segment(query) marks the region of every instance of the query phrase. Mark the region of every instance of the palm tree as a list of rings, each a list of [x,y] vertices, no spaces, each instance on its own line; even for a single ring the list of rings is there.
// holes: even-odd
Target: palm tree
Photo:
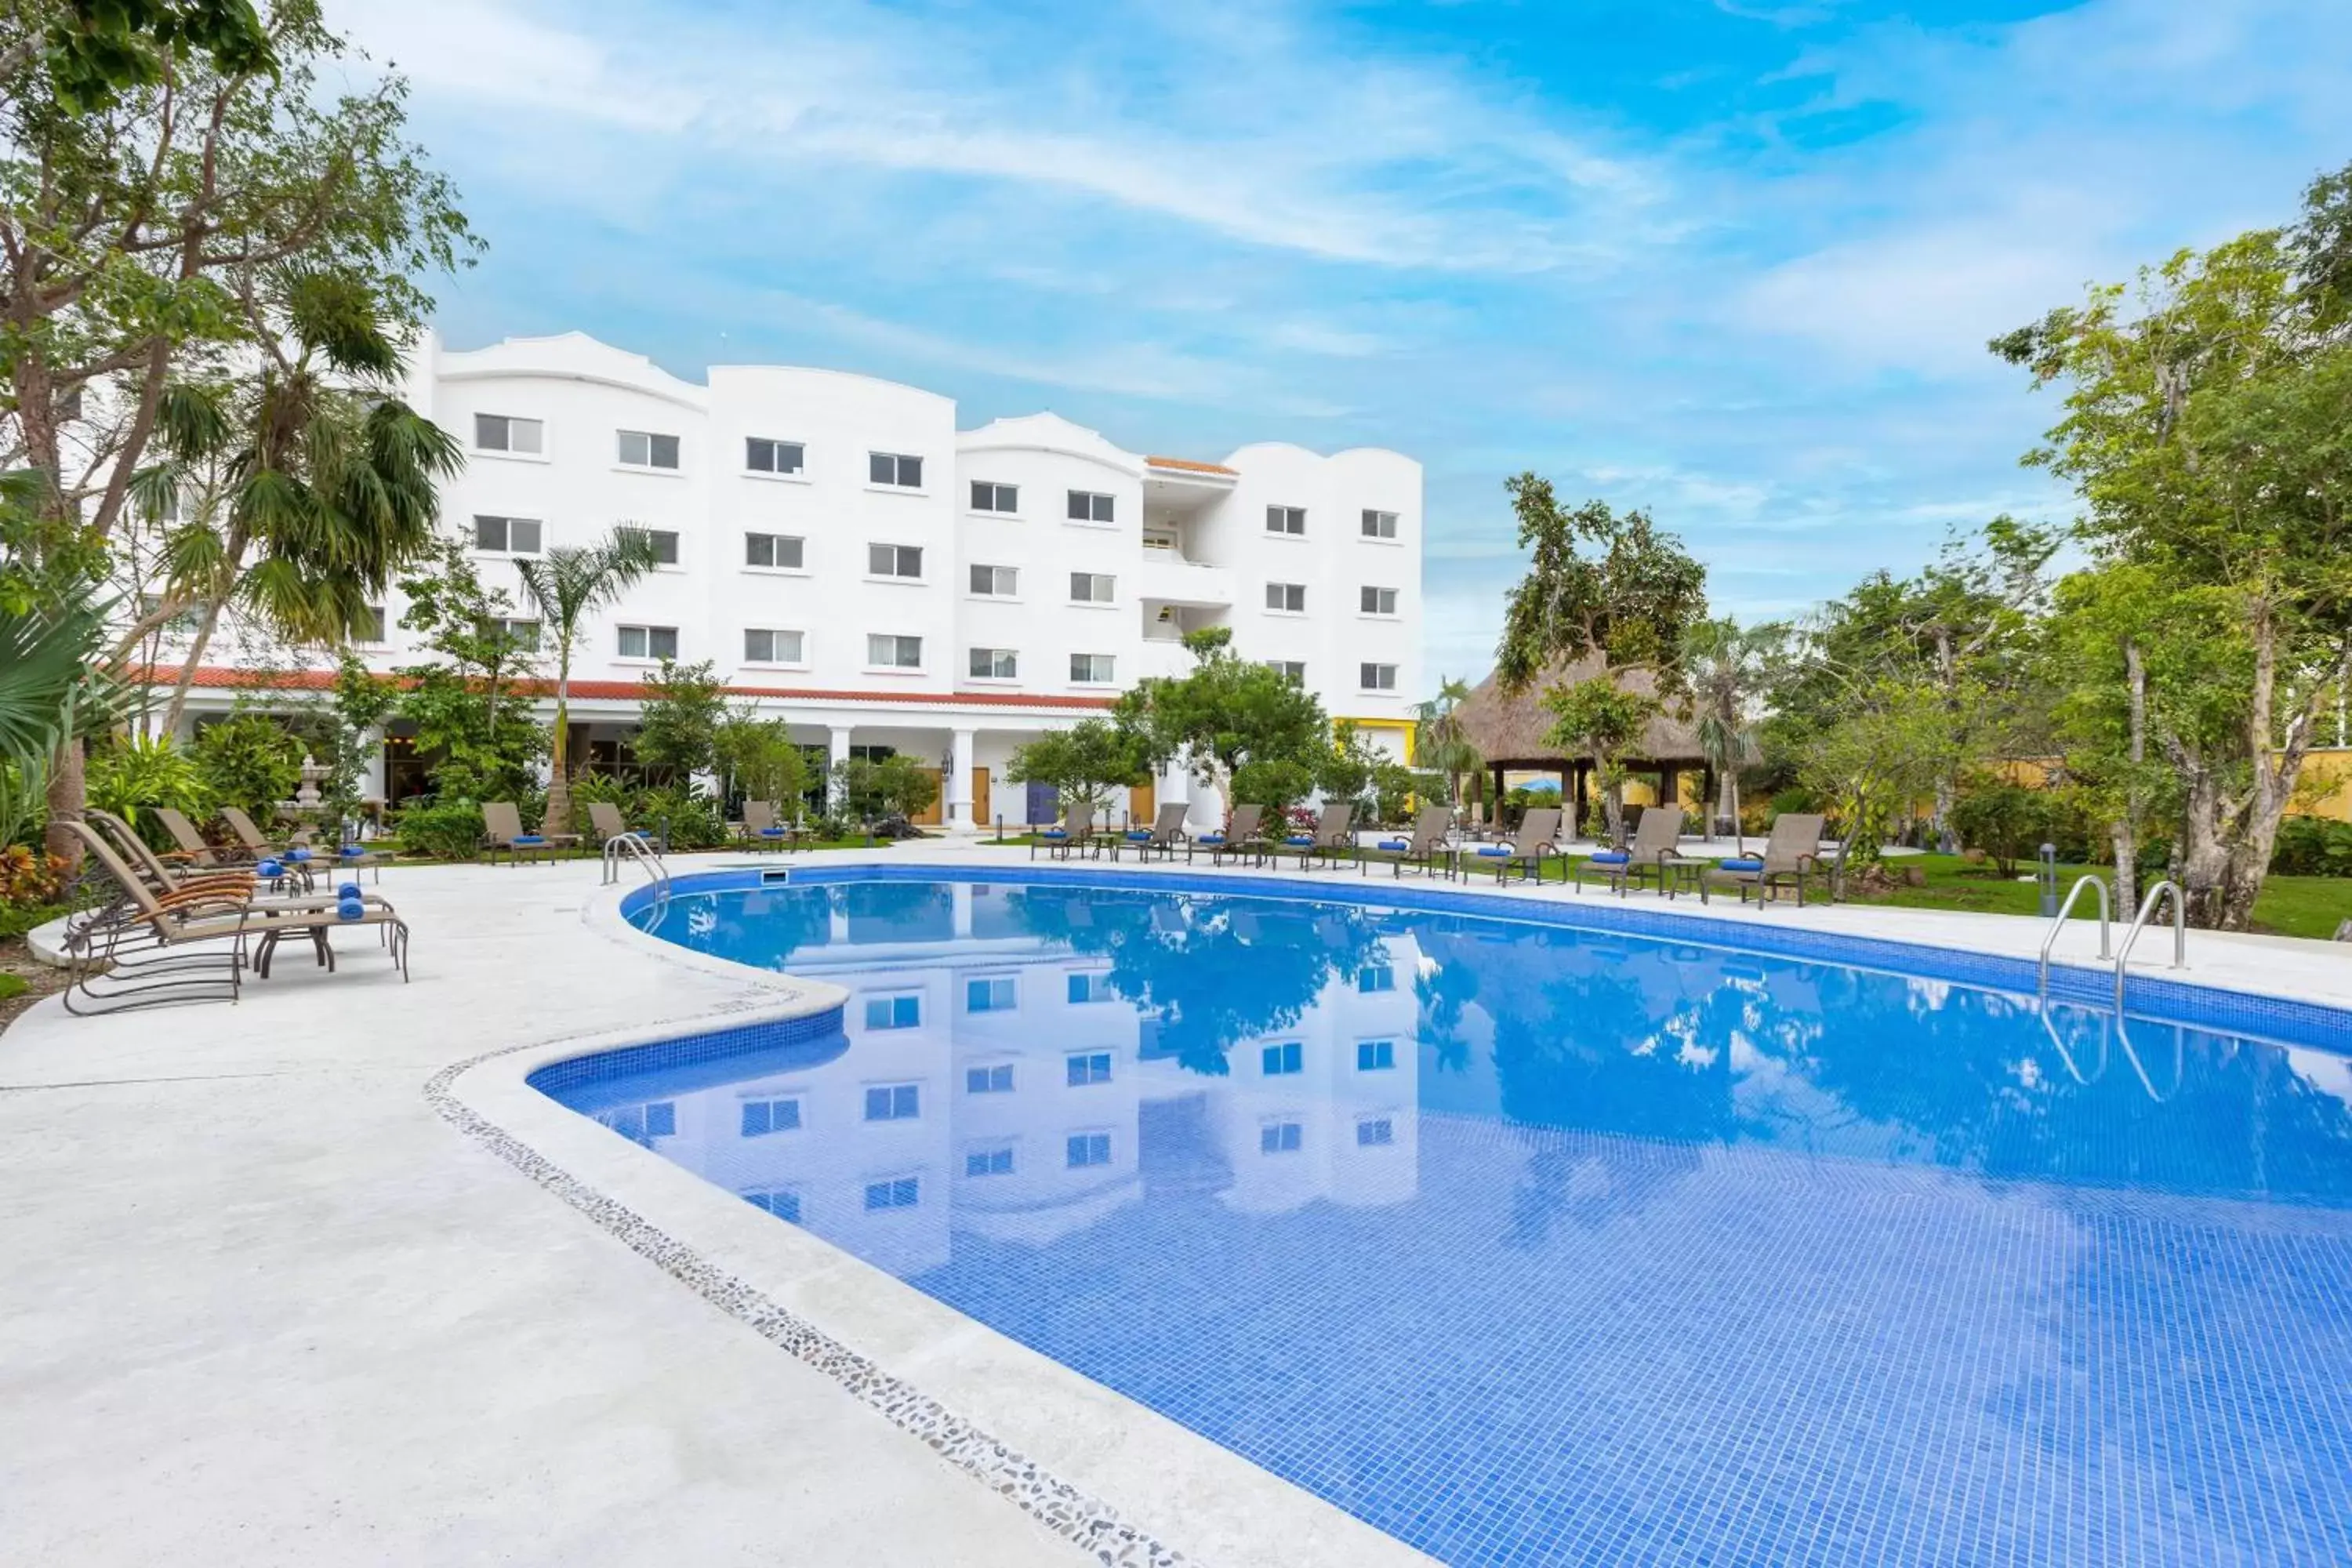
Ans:
[[[647,531],[625,525],[614,528],[605,541],[593,546],[552,546],[539,559],[520,559],[515,563],[526,597],[539,609],[546,630],[552,635],[557,666],[556,705],[552,729],[552,764],[543,833],[568,832],[571,811],[568,769],[568,691],[571,663],[582,624],[593,610],[614,602],[659,563],[656,544]]]
[[[141,473],[131,485],[138,509],[162,534],[163,591],[146,603],[110,656],[116,661],[168,621],[194,611],[197,622],[163,721],[173,729],[223,612],[231,605],[293,643],[339,644],[380,631],[375,622],[392,578],[434,549],[438,481],[458,471],[463,453],[451,437],[394,395],[403,369],[400,346],[379,296],[365,284],[327,270],[277,275],[253,309],[264,353],[258,371],[244,378],[172,386],[157,411],[163,462]]]
[[[1706,826],[1711,839],[1717,818],[1727,818],[1733,824],[1736,851],[1745,848],[1739,818],[1738,771],[1755,763],[1761,755],[1752,709],[1753,698],[1763,681],[1767,658],[1786,630],[1778,622],[1743,628],[1733,618],[1696,622],[1688,634],[1681,655],[1698,748],[1718,780],[1718,801]]]
[[[1475,774],[1483,764],[1482,755],[1463,731],[1458,711],[1471,693],[1465,681],[1456,678],[1442,678],[1436,697],[1415,705],[1414,759],[1417,767],[1446,775],[1448,804],[1458,807],[1461,800],[1461,781],[1465,774]]]

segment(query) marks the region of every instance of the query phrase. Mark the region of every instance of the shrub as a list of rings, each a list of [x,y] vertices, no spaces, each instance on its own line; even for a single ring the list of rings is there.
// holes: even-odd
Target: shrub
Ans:
[[[0,905],[45,905],[56,902],[65,887],[69,868],[65,860],[24,845],[10,845],[0,848]]]
[[[446,859],[470,860],[476,857],[484,831],[484,820],[478,805],[453,801],[406,807],[397,815],[392,826],[407,849]]]
[[[1949,812],[1951,826],[1967,846],[1983,850],[1993,858],[2000,876],[2016,877],[2020,862],[2035,855],[2041,844],[2059,837],[2067,818],[2063,804],[2053,791],[2029,787],[1995,777],[1970,779]]]
[[[2282,820],[2270,868],[2275,874],[2302,876],[2352,877],[2352,824],[2309,816],[2290,816]]]
[[[1258,805],[1274,813],[1285,813],[1306,797],[1314,786],[1313,773],[1304,764],[1284,760],[1246,762],[1233,773],[1232,797],[1235,802]]]
[[[204,729],[196,739],[194,752],[197,773],[215,806],[236,805],[266,820],[272,816],[278,803],[292,798],[300,782],[301,743],[275,720],[258,713],[236,713]]]
[[[686,786],[675,785],[646,791],[638,797],[629,814],[632,826],[650,834],[667,833],[668,847],[675,850],[711,849],[728,842],[729,835],[720,807],[715,797]]]
[[[213,798],[195,758],[177,749],[169,736],[133,736],[117,738],[112,744],[93,751],[88,762],[88,799],[91,805],[130,821],[150,843],[163,847],[169,842],[146,808],[167,807],[179,809],[198,823],[213,812]]]

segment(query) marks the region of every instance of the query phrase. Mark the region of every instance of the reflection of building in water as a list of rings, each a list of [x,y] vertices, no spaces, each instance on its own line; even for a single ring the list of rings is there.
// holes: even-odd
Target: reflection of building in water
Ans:
[[[842,897],[803,917],[809,939],[787,961],[791,971],[844,985],[846,1051],[818,1066],[686,1092],[604,1118],[680,1165],[902,1276],[945,1264],[951,1226],[1003,1241],[1042,1246],[1094,1223],[1140,1196],[1147,1125],[1176,1142],[1206,1137],[1214,1147],[1178,1152],[1223,1163],[1223,1201],[1247,1213],[1278,1212],[1322,1198],[1354,1205],[1401,1203],[1415,1194],[1417,1071],[1412,981],[1420,955],[1410,937],[1387,936],[1356,975],[1334,975],[1287,1026],[1235,1040],[1224,1076],[1200,1072],[1152,1049],[1157,1020],[1114,987],[1108,956],[1074,951],[1030,932],[1001,886],[898,889],[902,908],[861,907]]]

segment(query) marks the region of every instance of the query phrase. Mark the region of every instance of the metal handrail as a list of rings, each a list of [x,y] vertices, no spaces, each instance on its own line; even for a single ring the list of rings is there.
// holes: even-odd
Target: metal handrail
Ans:
[[[2098,957],[2103,962],[2110,959],[2110,910],[2107,886],[2104,879],[2095,875],[2086,875],[2078,879],[2070,889],[2053,922],[2041,950],[2037,986],[2038,994],[2046,994],[2052,951],[2068,919],[2074,904],[2086,884],[2095,889],[2098,910],[2100,945]]]
[[[2165,1093],[2159,1093],[2132,1044],[2119,1009],[2116,1016],[2116,1034],[2126,1058],[2151,1100],[2162,1104],[2179,1092],[2185,1077],[2185,1043],[2184,1026],[2174,1024],[2172,1028],[2175,1048],[2175,1074],[2173,1089]]]
[[[604,885],[611,885],[619,879],[620,866],[624,858],[632,859],[642,868],[655,885],[666,887],[669,880],[669,874],[661,858],[640,833],[625,831],[607,839],[603,848],[603,880]]]
[[[2171,968],[2185,968],[2185,896],[2178,883],[2166,879],[2149,889],[2126,932],[2115,961],[2115,1001],[2118,1018],[2123,1014],[2126,966],[2134,945],[2166,893],[2171,894],[2174,952]]]
[[[2106,1016],[2101,1015],[2100,1049],[2098,1068],[2089,1076],[2084,1075],[2055,1028],[2049,1006],[2044,1005],[2039,1011],[2046,1034],[2069,1073],[2078,1084],[2087,1087],[2103,1078],[2109,1063],[2109,1032],[2106,1023]]]

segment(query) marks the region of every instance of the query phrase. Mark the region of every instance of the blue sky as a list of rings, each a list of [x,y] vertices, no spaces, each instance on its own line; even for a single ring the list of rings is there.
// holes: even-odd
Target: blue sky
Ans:
[[[492,247],[481,268],[440,288],[440,327],[455,344],[581,328],[693,376],[712,361],[830,364],[908,381],[956,396],[965,423],[1048,407],[1135,449],[1213,458],[1248,439],[1396,447],[1427,466],[1429,669],[1482,675],[1517,558],[1502,479],[1534,468],[1570,496],[1648,507],[1706,562],[1717,605],[1748,617],[1800,612],[1876,565],[1911,568],[1948,530],[2003,511],[2063,516],[2067,501],[2015,463],[2051,413],[1982,342],[2141,261],[2288,216],[2309,177],[2352,157],[2352,5],[2338,0],[1461,0],[1449,4],[1194,0],[1135,5],[929,0],[879,5],[740,0],[343,0],[338,23],[413,79],[415,123]]]

